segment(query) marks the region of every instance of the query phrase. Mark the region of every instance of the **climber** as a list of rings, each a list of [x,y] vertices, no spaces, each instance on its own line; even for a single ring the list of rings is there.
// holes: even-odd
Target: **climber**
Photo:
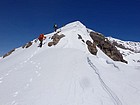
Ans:
[[[57,24],[54,24],[54,28],[53,26],[55,32],[56,32],[58,28]]]
[[[42,47],[43,40],[47,39],[45,38],[47,37],[43,35],[45,34],[40,34],[38,38],[40,42],[39,47]]]

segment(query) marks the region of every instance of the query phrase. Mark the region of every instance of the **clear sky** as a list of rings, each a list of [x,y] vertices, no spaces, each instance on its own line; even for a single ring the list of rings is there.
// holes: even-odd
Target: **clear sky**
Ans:
[[[111,36],[122,40],[135,41],[139,41],[140,43],[140,0],[1,0],[0,5],[0,56],[13,49],[19,47],[32,40],[35,38],[37,38],[40,33],[49,33],[53,31],[53,27],[54,23],[57,23],[59,27],[60,27],[68,23],[78,20],[80,21],[89,28],[101,33],[105,35],[106,36]]]

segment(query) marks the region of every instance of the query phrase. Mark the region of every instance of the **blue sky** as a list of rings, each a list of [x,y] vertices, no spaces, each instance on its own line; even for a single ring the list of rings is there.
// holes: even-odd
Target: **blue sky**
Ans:
[[[0,3],[0,55],[4,54],[10,50],[21,46],[35,38],[37,38],[40,33],[49,33],[53,31],[53,27],[54,23],[57,23],[59,27],[60,27],[68,23],[78,20],[80,21],[89,28],[95,30],[95,31],[100,32],[106,36],[110,36],[123,40],[140,41],[140,0],[2,0]]]

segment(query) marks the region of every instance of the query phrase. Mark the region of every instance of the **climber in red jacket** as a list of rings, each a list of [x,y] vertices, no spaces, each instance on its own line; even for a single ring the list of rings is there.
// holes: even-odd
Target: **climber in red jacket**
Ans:
[[[45,37],[44,34],[40,34],[38,38],[40,42],[39,47],[42,47],[43,40],[46,39],[46,35]]]

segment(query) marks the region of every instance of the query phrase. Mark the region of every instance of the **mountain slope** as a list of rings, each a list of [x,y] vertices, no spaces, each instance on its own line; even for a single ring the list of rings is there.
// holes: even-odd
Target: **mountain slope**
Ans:
[[[125,41],[124,41],[110,37],[106,37],[111,41],[112,44],[116,46],[118,50],[122,53],[123,57],[127,60],[130,65],[140,65],[140,42]]]
[[[121,40],[110,37],[107,38],[111,41],[113,41],[111,42],[115,44],[115,42],[118,46],[123,48],[126,49],[130,50],[137,53],[140,53],[140,42],[124,41],[121,41]]]
[[[138,97],[140,97],[140,77],[140,66],[134,66],[114,61],[107,56],[98,48],[98,52],[96,56],[90,54],[85,43],[80,39],[78,39],[78,35],[80,35],[84,41],[88,40],[92,41],[86,27],[81,23],[77,21],[69,24],[57,30],[62,32],[57,33],[66,35],[54,46],[49,47],[48,43],[52,41],[51,37],[56,33],[51,33],[46,35],[47,37],[42,48],[37,47],[39,42],[32,41],[33,44],[27,49],[19,48],[15,50],[12,54],[5,58],[1,60],[0,65],[0,104],[3,105],[134,105],[132,104],[139,105],[140,101]]]

